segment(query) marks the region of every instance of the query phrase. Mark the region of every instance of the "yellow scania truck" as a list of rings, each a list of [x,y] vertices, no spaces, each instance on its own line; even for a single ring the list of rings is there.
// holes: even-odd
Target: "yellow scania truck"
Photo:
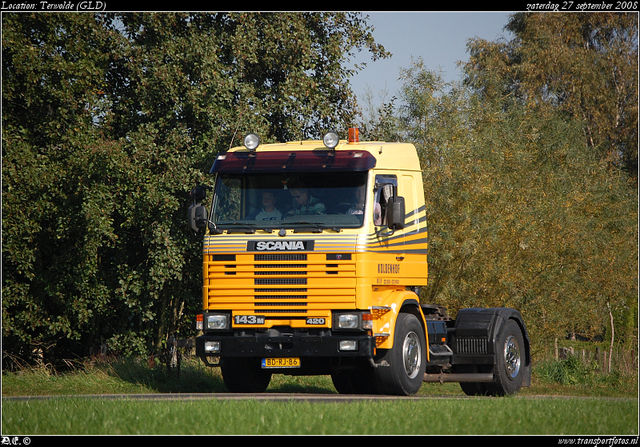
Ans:
[[[232,148],[218,156],[211,169],[213,187],[194,187],[189,214],[190,227],[203,238],[203,312],[197,316],[196,354],[209,366],[220,367],[226,387],[232,392],[264,392],[274,374],[305,375],[329,375],[339,393],[414,395],[423,382],[459,382],[466,394],[508,395],[530,385],[531,367],[529,340],[523,318],[517,310],[505,308],[472,308],[459,310],[454,320],[441,305],[420,303],[420,287],[427,285],[427,226],[420,163],[413,144],[360,141],[355,127],[344,141],[334,132],[328,132],[321,141],[302,141],[263,145],[255,134],[248,134],[242,147]],[[213,197],[205,203],[206,189],[213,190]]]

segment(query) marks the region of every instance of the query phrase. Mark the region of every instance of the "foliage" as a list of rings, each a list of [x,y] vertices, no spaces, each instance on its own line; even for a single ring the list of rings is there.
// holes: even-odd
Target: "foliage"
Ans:
[[[138,354],[159,349],[169,335],[185,336],[192,330],[191,317],[201,306],[201,246],[190,234],[185,221],[190,191],[196,184],[206,183],[206,175],[218,151],[226,149],[237,134],[250,130],[259,133],[264,141],[315,136],[324,127],[347,127],[356,110],[347,79],[361,67],[336,70],[347,63],[355,50],[368,50],[374,59],[387,56],[386,50],[374,42],[365,18],[358,14],[303,13],[273,14],[242,13],[224,14],[53,14],[3,13],[2,71],[3,93],[3,356],[26,359],[41,356],[44,361],[89,354],[90,348],[105,344],[120,354]]]
[[[570,355],[563,359],[557,360],[547,359],[537,363],[535,370],[535,378],[542,384],[557,384],[570,386],[577,390],[581,389],[590,390],[595,394],[596,390],[628,390],[628,392],[637,394],[637,374],[630,375],[624,373],[621,369],[617,368],[607,374],[597,370],[597,366],[593,363],[583,363],[576,355]]]
[[[526,266],[540,272],[528,286],[531,291],[548,290],[548,298],[540,302],[534,319],[548,321],[546,308],[558,320],[549,322],[543,332],[548,336],[562,336],[564,332],[581,332],[588,336],[603,332],[610,307],[617,325],[624,330],[617,337],[632,346],[637,338],[637,100],[638,15],[622,13],[567,14],[513,14],[505,29],[514,32],[513,41],[492,43],[476,39],[469,42],[470,61],[464,65],[466,83],[486,102],[495,104],[508,114],[520,107],[522,116],[513,123],[511,136],[519,134],[526,142],[522,155],[537,156],[533,160],[516,156],[517,165],[524,178],[517,196],[539,209],[537,223],[546,222],[539,233],[530,233],[538,243],[538,259]],[[509,154],[513,145],[498,137],[495,145]],[[490,121],[481,124],[487,129],[494,123]],[[528,167],[523,161],[534,161]]]
[[[520,13],[512,15],[505,29],[513,33],[516,37],[508,42],[487,42],[481,39],[472,40],[468,45],[470,58],[465,67],[468,82],[488,95],[512,93],[530,102],[550,104],[557,110],[580,120],[585,145],[602,160],[624,169],[637,182],[638,98],[638,15],[634,13],[606,13],[566,13],[562,14]]]

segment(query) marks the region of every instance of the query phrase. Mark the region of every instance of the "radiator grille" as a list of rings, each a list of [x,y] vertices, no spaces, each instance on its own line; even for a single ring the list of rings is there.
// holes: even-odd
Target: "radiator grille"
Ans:
[[[307,278],[283,278],[265,279],[261,279],[257,278],[253,280],[255,285],[307,285]]]
[[[286,319],[295,318],[295,314],[304,315],[326,315],[330,309],[353,308],[355,301],[355,259],[350,255],[337,256],[320,253],[245,253],[236,255],[222,254],[209,255],[205,260],[205,292],[209,309],[231,309],[237,313],[264,315],[269,319],[276,320],[281,316]]]
[[[295,253],[297,254],[258,254],[254,255],[254,260],[257,261],[307,261],[307,254]]]

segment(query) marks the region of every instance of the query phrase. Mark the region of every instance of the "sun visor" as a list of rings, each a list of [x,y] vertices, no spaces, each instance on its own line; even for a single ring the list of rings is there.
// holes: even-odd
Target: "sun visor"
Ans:
[[[249,152],[239,152],[229,152],[219,155],[212,167],[210,173],[238,173],[261,172],[294,172],[353,171],[368,171],[376,166],[376,158],[367,151],[309,151],[297,152],[293,151]]]

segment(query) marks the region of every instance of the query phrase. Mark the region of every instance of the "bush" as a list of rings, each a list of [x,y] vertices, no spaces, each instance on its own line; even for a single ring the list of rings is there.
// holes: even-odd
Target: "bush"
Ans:
[[[546,361],[540,364],[538,368],[538,377],[542,380],[548,382],[556,382],[565,385],[575,385],[580,383],[584,383],[585,379],[590,375],[585,366],[581,363],[577,357],[573,356],[570,356],[565,359],[549,361]]]
[[[596,362],[582,362],[578,356],[571,355],[564,359],[554,360],[543,360],[534,366],[534,374],[537,379],[544,383],[551,384],[556,383],[562,385],[569,385],[587,387],[605,387],[617,389],[637,389],[637,371],[631,374],[625,372],[619,368],[615,368],[610,372],[605,372],[598,368]]]

